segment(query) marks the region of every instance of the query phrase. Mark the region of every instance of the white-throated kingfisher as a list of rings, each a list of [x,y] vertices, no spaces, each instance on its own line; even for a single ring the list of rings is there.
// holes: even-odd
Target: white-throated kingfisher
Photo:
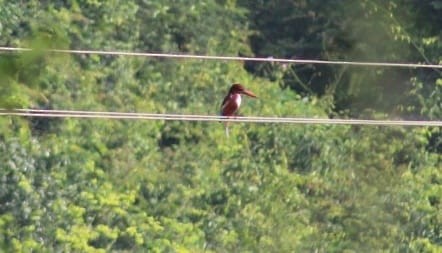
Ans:
[[[252,92],[244,88],[241,84],[235,83],[230,87],[230,88],[228,93],[224,99],[221,106],[221,116],[225,116],[230,117],[235,115],[239,108],[241,104],[241,95],[243,94],[254,98],[258,97]],[[225,122],[226,132],[227,137],[228,135],[228,122]]]

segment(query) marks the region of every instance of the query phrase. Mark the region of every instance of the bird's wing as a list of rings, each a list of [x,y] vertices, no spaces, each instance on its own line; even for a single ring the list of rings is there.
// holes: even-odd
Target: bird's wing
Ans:
[[[221,106],[221,108],[223,108],[225,104],[230,97],[230,94],[227,94],[223,100]]]
[[[221,109],[221,115],[224,116],[231,116],[236,112],[238,108],[238,104],[233,100],[229,99],[231,97],[227,96],[226,97],[223,102]]]

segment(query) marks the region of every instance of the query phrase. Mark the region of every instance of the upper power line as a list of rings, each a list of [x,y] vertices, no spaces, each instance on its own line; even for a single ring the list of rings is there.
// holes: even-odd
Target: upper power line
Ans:
[[[171,58],[197,59],[206,60],[244,61],[269,62],[302,64],[317,64],[340,65],[366,66],[375,67],[391,67],[414,68],[423,68],[442,69],[442,65],[434,64],[408,63],[371,62],[355,61],[337,61],[305,59],[288,59],[268,57],[267,58],[261,57],[248,57],[226,56],[217,56],[201,55],[187,54],[165,53],[128,52],[123,51],[91,50],[80,50],[58,49],[47,49],[43,51],[55,53],[80,54],[112,55],[117,56],[129,56],[148,57]],[[21,51],[31,51],[36,49],[29,48],[9,47],[0,47],[0,51],[18,52]]]

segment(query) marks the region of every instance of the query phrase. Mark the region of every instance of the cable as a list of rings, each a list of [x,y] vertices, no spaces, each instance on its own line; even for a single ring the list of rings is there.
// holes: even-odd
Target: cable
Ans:
[[[106,119],[146,120],[162,120],[185,121],[198,121],[211,122],[209,121],[226,122],[269,123],[305,124],[347,125],[362,125],[385,126],[442,126],[442,121],[418,121],[396,120],[370,120],[348,119],[309,118],[277,117],[255,117],[251,116],[245,117],[235,117],[233,118],[224,116],[202,115],[161,114],[149,113],[110,112],[86,111],[62,110],[48,110],[26,109],[14,109],[10,110],[4,109],[0,109],[0,116],[12,116],[35,117],[72,118]]]
[[[150,57],[173,58],[199,59],[204,60],[215,60],[238,61],[276,62],[281,63],[310,64],[318,64],[341,65],[366,66],[377,67],[391,67],[414,68],[423,68],[442,69],[442,65],[432,64],[399,63],[373,62],[345,61],[312,60],[310,59],[287,59],[268,57],[269,58],[255,57],[245,57],[223,56],[212,56],[202,55],[180,54],[156,53],[127,52],[119,51],[88,50],[47,49],[42,51],[45,51],[55,53],[80,54],[112,55],[117,56],[131,56]],[[7,47],[0,47],[0,51],[31,51],[36,50],[29,48]]]

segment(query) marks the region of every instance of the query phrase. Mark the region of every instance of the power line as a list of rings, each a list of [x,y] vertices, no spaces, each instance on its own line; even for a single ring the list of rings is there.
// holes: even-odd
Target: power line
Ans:
[[[442,126],[442,121],[420,121],[398,120],[371,120],[349,119],[308,118],[282,117],[252,117],[254,116],[229,118],[224,116],[202,115],[167,114],[147,113],[112,112],[87,111],[69,110],[48,110],[26,109],[0,109],[0,116],[42,117],[53,118],[73,118],[106,119],[133,120],[159,120],[182,121],[194,121],[209,122],[213,121],[217,122],[221,121],[224,122],[228,121],[235,122],[258,123],[301,124],[314,124],[337,125],[361,125],[384,126]]]
[[[55,53],[78,54],[91,54],[102,55],[125,56],[151,57],[166,58],[200,59],[201,60],[214,60],[237,61],[275,62],[280,63],[309,64],[317,64],[340,65],[366,66],[377,67],[391,67],[414,68],[423,68],[442,69],[442,65],[434,64],[404,63],[373,62],[349,61],[333,61],[323,60],[301,59],[288,59],[268,57],[267,58],[259,57],[246,57],[224,56],[195,55],[191,54],[181,54],[159,53],[126,52],[122,51],[87,50],[50,49],[42,50],[43,51]],[[32,51],[37,49],[13,47],[0,47],[0,51],[12,51],[16,52],[23,51]]]

